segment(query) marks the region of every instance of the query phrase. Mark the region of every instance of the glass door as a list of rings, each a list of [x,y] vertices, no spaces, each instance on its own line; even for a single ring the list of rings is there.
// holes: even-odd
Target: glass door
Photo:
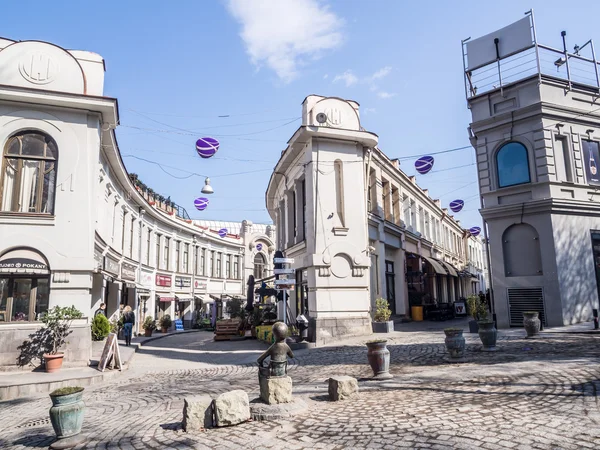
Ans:
[[[9,290],[9,286],[10,278],[0,278],[0,322],[5,322],[9,321],[10,313],[8,309]]]
[[[597,285],[599,300],[600,298],[600,231],[592,231],[592,243],[594,263]],[[600,309],[600,305],[597,305],[594,307]]]
[[[390,261],[385,261],[386,271],[386,282],[387,298],[389,305],[389,307],[394,315],[396,314],[395,291],[395,282],[394,263]]]
[[[12,299],[11,312],[11,321],[35,321],[35,295],[33,302],[31,298],[33,284],[31,278],[16,278],[11,281],[13,281],[12,298],[9,296],[9,302],[10,304]]]

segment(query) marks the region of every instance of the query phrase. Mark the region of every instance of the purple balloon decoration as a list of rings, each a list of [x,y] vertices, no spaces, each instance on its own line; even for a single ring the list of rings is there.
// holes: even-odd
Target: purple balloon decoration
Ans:
[[[469,228],[469,233],[470,231],[471,235],[475,237],[479,235],[481,231],[481,228],[476,226]]]
[[[423,156],[415,161],[415,167],[418,173],[422,174],[426,174],[432,169],[434,162],[434,158],[431,156]]]
[[[200,157],[205,158],[209,158],[213,156],[218,151],[219,147],[219,141],[213,138],[208,137],[204,137],[196,140],[196,149]]]
[[[457,213],[462,210],[462,209],[464,205],[464,201],[459,199],[455,200],[450,203],[450,208],[453,212]]]
[[[261,251],[263,246],[261,243],[258,243],[256,246],[257,251]]]
[[[228,232],[229,231],[225,228],[223,228],[218,231],[218,235],[222,238],[225,238],[227,236]]]
[[[207,207],[209,203],[209,199],[207,198],[201,197],[194,200],[194,205],[198,210],[203,211]]]

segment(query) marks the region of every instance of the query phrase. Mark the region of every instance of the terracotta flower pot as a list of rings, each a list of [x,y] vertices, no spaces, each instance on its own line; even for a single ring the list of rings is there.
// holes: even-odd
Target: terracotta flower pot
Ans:
[[[151,329],[145,329],[144,332],[145,337],[151,337],[152,335],[153,330]]]
[[[56,354],[44,354],[43,356],[45,363],[45,371],[48,373],[53,373],[59,371],[61,368],[63,363],[64,353],[58,353]]]
[[[168,332],[168,328],[162,327],[164,328],[161,328],[162,333],[166,333]]]

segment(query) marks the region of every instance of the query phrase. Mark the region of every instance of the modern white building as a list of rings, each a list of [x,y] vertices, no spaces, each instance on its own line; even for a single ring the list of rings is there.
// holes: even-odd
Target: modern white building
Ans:
[[[538,311],[546,326],[560,326],[590,320],[594,309],[599,309],[600,269],[600,178],[598,173],[600,137],[600,117],[598,97],[600,91],[599,64],[595,57],[591,40],[569,53],[566,32],[561,33],[565,47],[556,49],[537,43],[533,18],[532,12],[521,20],[485,36],[464,42],[465,83],[468,106],[471,112],[470,138],[477,155],[479,185],[483,200],[482,215],[487,224],[490,245],[492,289],[498,326],[521,326],[524,311]]]
[[[19,345],[38,327],[40,314],[57,305],[76,306],[86,317],[76,322],[66,353],[65,365],[88,364],[91,355],[90,322],[94,312],[104,301],[109,318],[117,318],[121,308],[130,304],[137,315],[137,331],[146,316],[158,318],[167,313],[190,327],[201,303],[234,297],[245,297],[245,278],[255,270],[255,263],[261,257],[261,270],[267,273],[272,270],[274,226],[192,222],[183,209],[151,191],[136,175],[128,173],[122,161],[115,136],[118,119],[117,99],[103,96],[105,60],[91,52],[67,50],[45,42],[0,40],[0,148],[2,152],[0,179],[0,360],[0,366],[15,365]]]
[[[440,304],[449,305],[467,295],[482,289],[482,265],[473,259],[481,254],[482,240],[471,237],[437,200],[430,197],[427,190],[418,186],[414,177],[407,176],[400,168],[398,160],[391,160],[377,147],[378,136],[361,128],[358,104],[353,101],[311,95],[303,101],[302,126],[294,133],[273,172],[266,193],[267,208],[278,229],[277,249],[294,259],[295,285],[290,305],[294,314],[305,314],[310,320],[310,340],[320,343],[347,335],[370,334],[372,305],[377,297],[387,298],[394,314],[409,315],[411,304],[433,308]]]

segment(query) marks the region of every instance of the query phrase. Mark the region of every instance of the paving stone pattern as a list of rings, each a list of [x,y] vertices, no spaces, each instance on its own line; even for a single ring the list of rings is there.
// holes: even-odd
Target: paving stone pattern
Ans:
[[[86,388],[84,399],[88,407],[83,431],[89,439],[80,448],[124,449],[169,448],[228,449],[248,448],[329,449],[397,448],[468,449],[600,449],[600,337],[588,335],[545,335],[532,339],[504,335],[498,342],[500,350],[495,353],[483,353],[476,335],[467,335],[467,355],[462,363],[448,363],[441,332],[404,334],[390,341],[392,380],[370,382],[366,347],[361,344],[310,350],[298,356],[291,364],[289,372],[294,381],[294,394],[309,403],[307,411],[290,419],[273,422],[249,422],[233,427],[186,433],[181,430],[183,399],[188,396],[207,394],[214,396],[232,389],[244,389],[252,399],[258,397],[257,368],[252,364],[222,365],[194,368],[191,361],[180,360],[181,369],[161,371],[160,352],[153,354],[156,370],[140,374],[135,371],[106,384]],[[0,403],[0,448],[30,449],[48,446],[55,439],[48,419],[49,397],[39,397]],[[359,379],[360,391],[355,399],[343,402],[327,402],[327,379],[334,375],[348,375]],[[210,364],[212,356],[197,353],[192,357]],[[198,339],[192,335],[178,339]]]

